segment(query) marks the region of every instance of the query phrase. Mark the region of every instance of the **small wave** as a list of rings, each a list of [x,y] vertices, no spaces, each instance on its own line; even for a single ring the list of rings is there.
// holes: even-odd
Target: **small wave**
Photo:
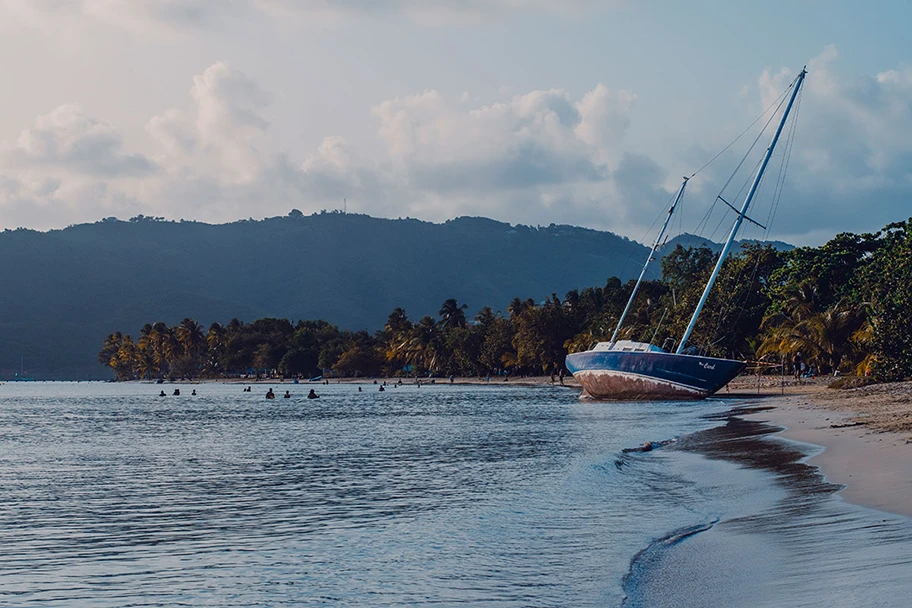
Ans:
[[[670,548],[697,534],[708,531],[720,521],[717,517],[711,521],[678,528],[668,534],[653,541],[645,548],[636,554],[632,559],[627,573],[623,579],[623,588],[625,596],[622,606],[630,606],[629,599],[632,595],[631,591],[636,589],[637,582],[642,574]]]

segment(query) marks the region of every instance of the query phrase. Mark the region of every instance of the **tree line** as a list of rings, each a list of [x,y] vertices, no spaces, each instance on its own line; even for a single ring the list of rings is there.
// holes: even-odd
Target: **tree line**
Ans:
[[[588,349],[594,342],[609,340],[635,283],[612,277],[602,286],[569,291],[561,298],[554,294],[540,302],[515,297],[504,312],[482,307],[470,321],[466,314],[467,306],[452,298],[444,301],[437,316],[411,320],[403,308],[392,310],[384,327],[376,332],[342,330],[326,321],[265,318],[246,323],[234,318],[228,324],[212,323],[207,330],[189,317],[172,327],[162,322],[144,325],[136,340],[117,331],[106,338],[98,358],[121,380],[163,378],[218,378],[247,374],[310,377],[324,374],[343,377],[414,375],[448,376],[531,375],[559,373],[567,353]],[[797,354],[821,373],[846,372],[888,381],[912,376],[912,334],[906,317],[912,303],[912,219],[889,225],[877,233],[841,233],[822,246],[782,251],[764,245],[748,245],[727,259],[688,344],[706,355],[788,365]],[[649,342],[671,351],[678,344],[715,263],[715,254],[708,247],[676,248],[662,259],[662,279],[644,282],[618,337]]]

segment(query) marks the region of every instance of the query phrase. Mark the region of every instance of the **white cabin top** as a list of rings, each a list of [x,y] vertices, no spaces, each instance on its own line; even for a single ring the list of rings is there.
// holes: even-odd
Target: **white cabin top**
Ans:
[[[629,340],[619,340],[613,343],[611,342],[599,342],[591,349],[594,351],[612,351],[635,352],[665,352],[660,348],[648,343],[636,342]]]

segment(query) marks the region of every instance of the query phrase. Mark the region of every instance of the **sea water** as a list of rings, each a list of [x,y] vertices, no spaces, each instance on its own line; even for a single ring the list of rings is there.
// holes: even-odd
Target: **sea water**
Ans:
[[[801,460],[815,449],[768,437],[772,429],[727,415],[736,403],[722,398],[702,402],[604,403],[581,401],[572,389],[432,384],[379,387],[366,381],[360,393],[354,384],[275,384],[276,400],[265,400],[266,385],[257,384],[249,394],[236,384],[179,385],[181,396],[171,395],[175,385],[88,383],[6,383],[0,390],[0,606],[568,606],[906,606],[912,594],[912,526],[907,519],[848,505],[832,494],[837,489]],[[674,441],[648,452],[624,451],[648,441]],[[311,387],[321,398],[305,399]]]

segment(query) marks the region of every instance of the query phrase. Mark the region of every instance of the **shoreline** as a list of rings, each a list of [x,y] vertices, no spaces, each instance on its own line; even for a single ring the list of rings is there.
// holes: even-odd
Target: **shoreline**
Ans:
[[[844,486],[836,493],[846,501],[864,507],[912,518],[912,406],[909,401],[912,383],[885,384],[846,390],[827,389],[824,382],[811,382],[786,387],[783,395],[780,386],[766,388],[759,393],[761,410],[737,415],[745,420],[763,422],[782,429],[775,435],[786,440],[818,446],[823,449],[803,461],[819,469],[826,481]]]
[[[291,379],[280,379],[231,378],[163,381],[162,385],[234,384],[243,385],[280,385],[317,386],[324,385],[327,379],[330,385],[344,384],[349,385],[373,385],[374,383],[391,385],[401,380],[403,386],[418,384],[416,378],[379,377],[375,378],[326,378],[320,381],[300,380],[296,383]],[[554,387],[581,390],[580,384],[570,375],[564,377],[562,384],[556,377],[553,383],[549,376],[534,376],[510,378],[507,382],[501,377],[492,376],[489,382],[483,378],[456,377],[452,383],[446,378],[421,379],[421,386],[512,386],[535,387]],[[125,382],[141,384],[158,385],[157,380],[133,380]]]

